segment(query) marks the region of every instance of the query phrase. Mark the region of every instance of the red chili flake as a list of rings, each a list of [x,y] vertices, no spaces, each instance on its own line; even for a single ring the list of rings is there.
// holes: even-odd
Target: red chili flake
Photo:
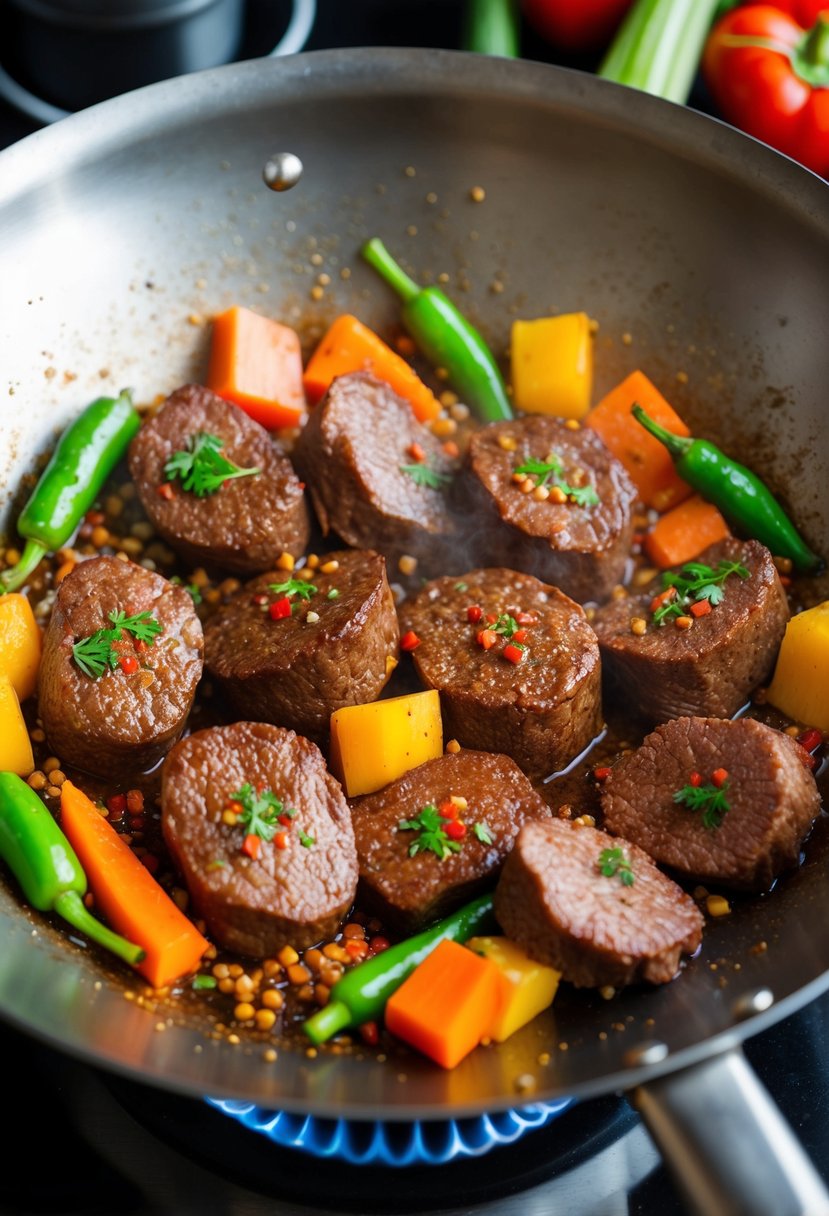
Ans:
[[[157,487],[157,492],[159,496],[168,501],[173,500],[176,495],[172,483],[166,481]]]
[[[385,936],[379,935],[371,938],[369,943],[369,947],[372,954],[380,953],[388,949],[391,943],[389,941]]]
[[[442,449],[445,454],[452,459],[459,457],[460,451],[458,444],[453,440],[448,440],[442,444]]]
[[[727,770],[723,768],[719,768],[712,773],[711,780],[715,787],[721,788],[727,780],[729,775]]]
[[[100,510],[90,509],[85,516],[85,521],[94,526],[98,526],[104,524],[105,520],[105,516]]]
[[[453,841],[460,841],[467,835],[467,828],[465,824],[458,820],[453,820],[448,822],[444,830],[447,837]]]
[[[262,592],[251,597],[251,603],[257,606],[261,606],[268,603],[268,596]]]
[[[377,1046],[379,1042],[379,1030],[377,1022],[373,1021],[362,1024],[359,1028],[359,1033],[362,1040],[365,1044],[371,1047]]]
[[[467,608],[467,620],[471,623],[477,623],[481,621],[483,614],[482,608],[478,605],[472,605]]]
[[[492,624],[496,623],[498,619],[497,614],[491,613],[486,615],[486,619],[487,623]]]
[[[426,458],[426,454],[421,444],[417,442],[414,442],[407,447],[407,454],[416,462],[423,463]]]
[[[694,770],[690,775],[688,784],[693,788],[697,788],[702,785],[703,779],[701,774]]]
[[[244,811],[244,807],[242,803],[238,801],[232,800],[227,803],[224,809],[229,810],[238,815]]]
[[[285,827],[291,827],[292,823],[292,820],[290,816],[284,814],[278,816],[278,822]]]
[[[133,655],[129,655],[122,657],[119,661],[119,665],[122,671],[126,674],[132,674],[139,669],[139,663],[137,658]]]
[[[453,820],[457,819],[458,813],[458,806],[450,800],[440,805],[439,809],[439,813],[442,818],[449,820]]]
[[[419,646],[421,641],[414,631],[409,630],[400,638],[400,648],[404,651],[412,651]]]
[[[282,831],[276,833],[274,837],[274,844],[277,849],[283,850],[288,848],[288,836],[287,832]]]
[[[712,611],[712,607],[710,601],[706,599],[694,602],[690,607],[690,612],[696,619],[707,615]]]
[[[527,651],[520,646],[509,642],[504,648],[503,653],[504,658],[516,665],[522,662]]]
[[[496,643],[499,637],[493,630],[487,629],[478,632],[476,639],[477,643],[486,650],[491,649]]]
[[[106,803],[107,809],[109,813],[109,819],[112,821],[119,821],[124,815],[127,808],[127,802],[126,795],[122,794],[117,794],[108,799]]]
[[[816,728],[808,728],[796,737],[796,742],[808,752],[810,753],[817,749],[823,742],[823,736],[821,731]]]
[[[158,857],[151,853],[147,853],[141,856],[140,860],[150,874],[155,874],[158,870],[160,863]]]
[[[344,941],[344,948],[353,961],[359,962],[366,958],[369,952],[369,948],[368,943],[363,940],[353,939],[349,939]]]
[[[529,612],[515,612],[514,617],[517,624],[526,626],[537,623],[537,617],[535,613]]]
[[[291,616],[291,603],[286,595],[270,604],[268,609],[269,615],[272,620],[278,620],[287,618]]]
[[[303,492],[306,487],[306,483],[303,481],[299,481],[298,486]]]
[[[674,599],[676,595],[676,588],[671,586],[652,599],[650,605],[650,611],[655,612],[666,603]]]
[[[254,860],[258,859],[260,853],[261,843],[261,838],[253,833],[246,835],[242,847],[242,852]]]
[[[142,654],[148,651],[149,647],[147,643],[141,639],[135,639],[133,643],[136,652]]]
[[[610,766],[601,766],[593,769],[593,775],[596,781],[603,782],[610,776],[612,770]]]
[[[513,634],[512,639],[513,642],[520,644],[525,642],[528,634],[528,630],[523,628],[518,630]]]

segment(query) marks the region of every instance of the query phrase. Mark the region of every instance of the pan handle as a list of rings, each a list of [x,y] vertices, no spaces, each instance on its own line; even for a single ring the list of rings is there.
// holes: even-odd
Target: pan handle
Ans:
[[[829,1192],[790,1127],[738,1047],[676,1072],[669,1073],[633,1090],[628,1096],[641,1116],[693,1212],[703,1216],[825,1216],[829,1211]]]

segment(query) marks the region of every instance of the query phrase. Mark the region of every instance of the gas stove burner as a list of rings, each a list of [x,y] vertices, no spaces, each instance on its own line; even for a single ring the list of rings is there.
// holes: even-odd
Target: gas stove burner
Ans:
[[[325,1118],[264,1109],[253,1104],[230,1100],[206,1099],[210,1105],[283,1148],[298,1150],[314,1156],[360,1166],[371,1165],[402,1167],[417,1165],[442,1165],[458,1159],[480,1157],[495,1148],[514,1143],[528,1132],[546,1127],[573,1105],[573,1099],[565,1098],[554,1102],[534,1104],[511,1110],[472,1118],[406,1122],[360,1121]]]

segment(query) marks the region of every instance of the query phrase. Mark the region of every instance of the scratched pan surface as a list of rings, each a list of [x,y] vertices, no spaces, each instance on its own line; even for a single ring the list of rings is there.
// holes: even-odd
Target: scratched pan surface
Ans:
[[[828,367],[829,219],[826,185],[789,162],[708,118],[573,72],[446,53],[394,50],[327,52],[283,61],[239,64],[139,91],[40,132],[0,156],[0,510],[7,524],[18,477],[87,400],[128,383],[144,401],[201,374],[207,330],[189,322],[238,301],[299,325],[320,326],[344,308],[381,327],[393,321],[396,306],[355,256],[362,239],[378,233],[424,279],[447,271],[450,290],[502,351],[512,318],[583,309],[599,320],[597,394],[636,366],[643,366],[697,429],[709,429],[771,481],[796,510],[813,546],[829,553],[829,443],[823,412]],[[0,883],[0,1015],[89,1060],[179,1091],[237,1097],[288,1109],[387,1117],[470,1113],[515,1104],[517,1077],[534,1076],[537,1098],[613,1090],[695,1060],[766,1025],[829,987],[829,836],[822,820],[808,843],[805,863],[768,897],[737,903],[733,915],[709,924],[702,952],[676,981],[656,991],[631,991],[611,1001],[572,993],[505,1046],[476,1052],[450,1074],[412,1057],[392,1062],[281,1049],[277,1064],[263,1065],[260,1048],[205,1040],[201,1026],[183,1020],[156,1032],[157,1017],[124,998],[124,979],[21,908],[9,887]],[[296,189],[276,195],[262,183],[263,164],[277,150],[298,153],[306,169]],[[665,1057],[648,1068],[631,1066],[632,1048],[662,1042]],[[761,987],[774,994],[770,1010],[741,1021],[746,1000]],[[318,304],[308,294],[321,270],[332,278]],[[469,199],[476,184],[486,189],[485,203]]]

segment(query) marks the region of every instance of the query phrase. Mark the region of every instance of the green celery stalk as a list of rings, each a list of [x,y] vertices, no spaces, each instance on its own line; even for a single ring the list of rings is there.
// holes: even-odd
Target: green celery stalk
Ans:
[[[512,58],[519,57],[518,15],[515,0],[467,0],[465,15],[465,24],[463,45],[467,50],[490,55]]]
[[[722,0],[637,0],[628,12],[599,69],[598,76],[680,103],[687,101],[712,21],[722,7]]]

